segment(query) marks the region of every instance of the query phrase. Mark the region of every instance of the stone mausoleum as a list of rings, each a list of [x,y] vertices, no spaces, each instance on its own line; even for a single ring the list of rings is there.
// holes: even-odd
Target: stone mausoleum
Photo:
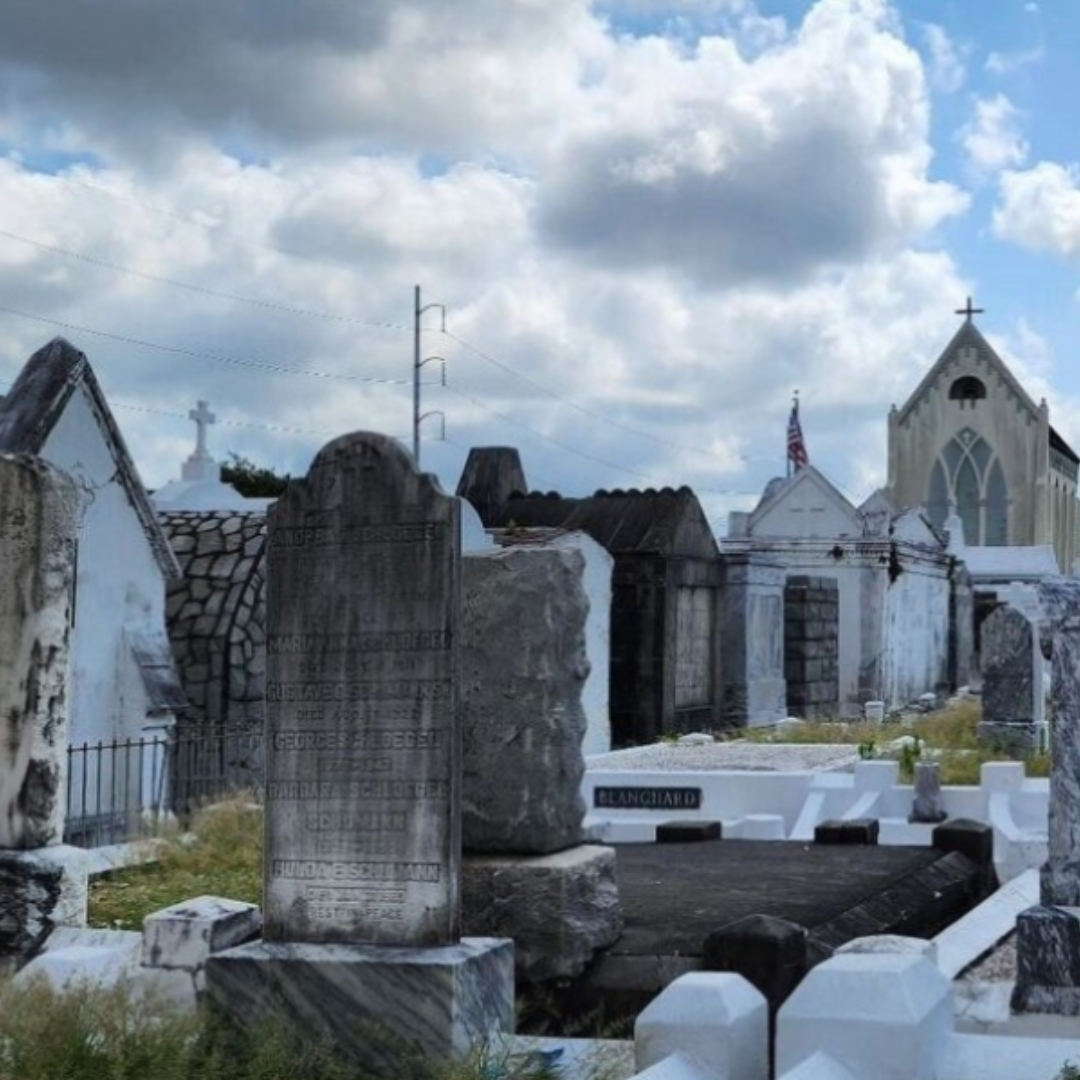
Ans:
[[[1060,570],[1068,573],[1077,555],[1077,477],[1080,458],[1051,425],[1047,401],[1036,404],[975,325],[969,301],[964,323],[903,407],[893,407],[889,416],[888,495],[898,507],[923,506],[930,522],[941,529],[953,513],[962,520],[965,541],[968,546],[1052,546]]]

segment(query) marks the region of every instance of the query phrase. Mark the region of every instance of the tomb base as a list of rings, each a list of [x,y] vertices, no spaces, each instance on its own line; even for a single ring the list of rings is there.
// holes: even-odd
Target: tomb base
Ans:
[[[980,744],[1019,757],[1046,751],[1048,742],[1047,730],[1049,726],[1044,722],[1016,721],[980,721],[977,725],[977,739]]]
[[[622,915],[615,872],[615,851],[596,845],[580,845],[558,853],[541,856],[501,855],[465,855],[462,868],[462,920],[467,933],[513,938],[518,977],[524,982],[534,982],[579,976],[598,950],[611,944],[622,934]]]
[[[0,971],[15,971],[38,953],[54,929],[60,926],[84,926],[86,922],[88,895],[88,865],[86,852],[64,844],[28,851],[0,850]]]
[[[1080,1016],[1080,908],[1049,907],[1039,905],[1021,912],[1017,918],[1017,979],[1011,998],[1011,1010],[1017,1013],[1035,1013]]]
[[[328,1040],[359,1067],[376,1072],[399,1070],[404,1063],[460,1058],[498,1031],[512,1032],[514,1023],[513,942],[503,940],[467,938],[445,947],[417,948],[357,945],[253,942],[208,957],[206,968],[207,995],[213,1009],[230,1023],[248,1031],[262,1024],[288,1026],[310,1041]]]

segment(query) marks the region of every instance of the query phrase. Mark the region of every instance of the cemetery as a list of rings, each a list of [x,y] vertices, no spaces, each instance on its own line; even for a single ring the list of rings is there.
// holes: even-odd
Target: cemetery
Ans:
[[[770,485],[757,508],[718,540],[689,487],[569,495],[529,492],[516,450],[474,447],[454,497],[391,436],[360,431],[333,438],[275,502],[253,503],[225,490],[207,444],[208,403],[192,411],[199,437],[180,480],[149,496],[85,356],[59,338],[34,355],[0,409],[0,721],[4,726],[0,837],[0,1062],[60,1040],[32,1034],[35,1015],[75,1033],[96,1022],[83,1051],[102,1055],[127,1042],[93,1014],[158,1016],[137,1037],[169,1063],[145,1075],[257,1077],[299,1052],[292,1075],[599,1080],[1063,1080],[1080,1047],[1080,580],[1059,574],[975,579],[962,558],[964,527],[943,528],[888,489],[855,508],[813,468]]]

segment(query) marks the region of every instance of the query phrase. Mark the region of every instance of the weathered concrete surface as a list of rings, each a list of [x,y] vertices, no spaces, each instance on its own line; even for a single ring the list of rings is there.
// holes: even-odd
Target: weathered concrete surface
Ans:
[[[580,975],[597,951],[617,941],[624,927],[617,885],[615,852],[609,847],[583,845],[551,855],[528,857],[473,855],[463,861],[462,901],[464,930],[469,935],[512,938],[515,945],[515,964],[518,978],[528,983],[557,978],[572,978]]]
[[[30,455],[0,454],[0,665],[0,849],[34,849],[61,842],[64,826],[68,740],[69,640],[73,600],[77,496],[73,482],[65,473]]]
[[[305,479],[293,482],[269,512],[267,675],[265,933],[266,941],[438,947],[458,938],[458,866],[460,858],[460,725],[457,713],[457,638],[460,618],[458,501],[443,494],[433,476],[417,472],[412,460],[391,437],[359,432],[334,440],[319,453]]]
[[[585,807],[580,791],[584,770],[582,743],[587,725],[581,694],[589,669],[586,653],[587,599],[583,584],[585,557],[575,549],[518,547],[463,559],[465,605],[462,652],[464,752],[463,834],[465,850],[546,854],[581,843]]]
[[[85,926],[87,914],[89,860],[85,851],[62,845],[53,845],[36,851],[0,851],[0,970],[15,970],[37,955],[57,926]]]

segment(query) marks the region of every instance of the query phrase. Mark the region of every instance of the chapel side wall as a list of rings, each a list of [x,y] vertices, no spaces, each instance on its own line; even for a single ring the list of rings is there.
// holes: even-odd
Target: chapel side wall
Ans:
[[[997,453],[1004,473],[1010,504],[1008,543],[1015,545],[1036,544],[1037,503],[1044,488],[1034,483],[1042,457],[1039,451],[1040,424],[1038,414],[1030,410],[981,351],[964,345],[947,362],[931,386],[906,415],[899,417],[896,428],[896,477],[893,500],[902,507],[928,504],[931,470],[941,451],[953,436],[966,426],[984,438]],[[987,397],[974,403],[948,399],[949,387],[963,375],[974,375],[986,385]]]
[[[72,473],[82,491],[78,527],[77,599],[71,651],[71,741],[74,746],[86,742],[141,737],[148,699],[137,666],[128,661],[124,631],[165,630],[165,584],[162,572],[139,520],[115,474],[116,465],[82,390],[74,394],[45,442],[41,457]]]

